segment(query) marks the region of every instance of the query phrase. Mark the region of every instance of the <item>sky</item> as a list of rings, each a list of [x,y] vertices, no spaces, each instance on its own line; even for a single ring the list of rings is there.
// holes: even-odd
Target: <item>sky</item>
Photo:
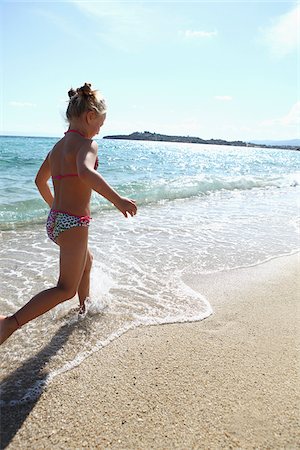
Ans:
[[[69,87],[78,88],[88,81],[105,96],[108,108],[107,118],[99,137],[114,134],[127,134],[137,131],[147,131],[166,134],[230,140],[283,140],[300,138],[300,97],[299,93],[300,67],[300,1],[114,1],[1,1],[1,67],[1,135],[61,136],[66,129],[65,113]]]

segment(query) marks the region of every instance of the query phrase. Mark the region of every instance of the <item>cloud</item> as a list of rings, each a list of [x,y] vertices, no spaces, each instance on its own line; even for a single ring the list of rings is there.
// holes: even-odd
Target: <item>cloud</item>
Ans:
[[[231,96],[225,95],[221,95],[223,96],[215,96],[214,98],[219,101],[231,101],[233,98]]]
[[[136,16],[138,11],[129,4],[122,4],[122,2],[114,1],[116,2],[98,2],[88,1],[84,2],[75,0],[71,2],[79,9],[79,10],[90,18],[99,19],[109,19],[111,24],[127,24],[129,27],[131,24],[136,22]]]
[[[215,31],[191,30],[186,30],[182,32],[181,30],[180,34],[182,35],[186,38],[209,38],[214,37],[218,35],[218,33],[215,29]]]
[[[10,106],[20,108],[33,108],[37,106],[36,104],[29,102],[12,101],[10,101],[9,104]]]
[[[148,40],[155,36],[154,29],[156,23],[152,13],[145,8],[144,3],[115,1],[111,2],[98,2],[88,1],[84,2],[76,0],[70,1],[76,8],[90,20],[95,21],[97,25],[95,35],[107,44],[120,50],[127,51],[138,48],[143,42]]]
[[[273,24],[269,27],[261,29],[263,41],[269,48],[272,55],[281,58],[295,51],[299,47],[300,39],[300,35],[299,31],[300,25],[300,5],[299,3],[290,11],[272,20]]]
[[[95,23],[95,27],[89,27],[95,30],[94,35],[102,42],[118,50],[129,52],[136,52],[150,43],[151,45],[155,44],[160,46],[165,42],[169,42],[173,39],[175,34],[179,34],[181,38],[195,40],[206,39],[210,39],[218,35],[218,31],[188,30],[178,32],[178,24],[182,22],[172,10],[168,10],[168,14],[164,14],[161,8],[156,2],[134,1],[130,2],[126,1],[89,1],[71,0],[71,4],[84,16]]]
[[[289,126],[290,125],[299,125],[300,123],[300,101],[297,101],[292,107],[288,114],[280,119],[282,124],[285,125]]]
[[[269,119],[262,122],[261,125],[266,127],[271,126],[277,126],[279,125],[285,127],[292,127],[297,126],[297,127],[299,131],[300,119],[300,100],[293,105],[288,113],[284,116],[280,118],[274,119]]]
[[[77,31],[77,29],[71,21],[66,17],[60,16],[46,9],[36,9],[35,14],[45,19],[64,33],[74,38],[80,39],[81,41],[85,40],[87,43],[87,41],[84,36],[84,34],[79,31]]]

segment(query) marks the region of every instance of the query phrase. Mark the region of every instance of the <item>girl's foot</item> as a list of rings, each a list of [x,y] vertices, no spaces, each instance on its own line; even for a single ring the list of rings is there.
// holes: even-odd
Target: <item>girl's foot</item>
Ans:
[[[8,337],[16,331],[19,327],[19,325],[15,316],[0,316],[0,345],[5,342]]]
[[[85,303],[84,303],[79,306],[79,310],[78,314],[80,315],[84,315],[86,310]]]
[[[83,300],[82,304],[80,299],[79,311],[78,314],[80,315],[84,315],[86,312],[86,301],[90,300],[89,299],[89,297],[87,297]]]

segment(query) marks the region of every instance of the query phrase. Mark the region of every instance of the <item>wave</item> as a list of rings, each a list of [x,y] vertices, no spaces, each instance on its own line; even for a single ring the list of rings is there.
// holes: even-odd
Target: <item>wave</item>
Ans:
[[[221,192],[239,192],[256,189],[263,190],[269,190],[273,188],[294,188],[300,186],[300,173],[296,172],[282,176],[270,177],[244,175],[234,176],[216,176],[211,175],[189,176],[170,179],[147,180],[139,182],[133,181],[125,183],[115,186],[117,191],[122,195],[133,198],[137,201],[139,206],[170,201],[189,199],[196,197],[207,196]],[[33,223],[44,223],[48,210],[43,200],[38,197],[30,199],[13,201],[8,204],[6,195],[6,203],[0,206],[0,231],[8,230],[23,227]],[[108,210],[114,207],[98,195],[94,195],[92,199],[91,207],[93,215],[101,210]]]
[[[143,205],[168,201],[181,200],[204,196],[209,196],[221,192],[245,191],[254,189],[267,190],[274,188],[288,188],[300,186],[300,172],[280,177],[259,177],[245,175],[233,177],[231,176],[213,176],[203,175],[195,177],[184,177],[168,180],[158,180],[154,183],[144,182],[146,183],[131,183],[119,187],[120,192],[124,195],[131,197],[137,200],[140,205]]]

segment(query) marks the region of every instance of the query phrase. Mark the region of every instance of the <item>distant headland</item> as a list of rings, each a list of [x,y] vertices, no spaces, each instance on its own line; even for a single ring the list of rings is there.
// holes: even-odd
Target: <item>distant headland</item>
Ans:
[[[213,139],[205,140],[198,137],[184,136],[173,136],[154,133],[147,131],[142,132],[134,132],[128,135],[120,135],[104,136],[103,139],[112,139],[135,140],[155,141],[172,142],[185,143],[208,144],[221,145],[234,146],[238,146],[266,148],[281,148],[295,150],[300,150],[300,146],[282,145],[270,145],[239,141],[228,141],[220,139]]]

